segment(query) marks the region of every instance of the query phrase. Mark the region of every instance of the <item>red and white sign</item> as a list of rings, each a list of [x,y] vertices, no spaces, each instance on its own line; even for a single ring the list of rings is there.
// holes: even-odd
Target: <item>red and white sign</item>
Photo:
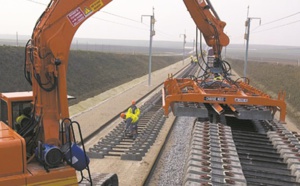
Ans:
[[[67,15],[68,18],[71,23],[74,27],[78,24],[82,22],[85,18],[85,14],[84,13],[80,8],[79,6],[78,8],[73,11]]]

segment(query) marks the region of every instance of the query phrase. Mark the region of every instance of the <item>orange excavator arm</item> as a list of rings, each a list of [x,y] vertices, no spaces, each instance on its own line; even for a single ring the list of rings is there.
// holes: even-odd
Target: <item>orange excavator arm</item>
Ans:
[[[82,23],[106,5],[112,1],[110,0],[74,0],[70,1],[52,0],[44,12],[37,21],[30,41],[26,47],[26,78],[32,85],[34,101],[35,117],[43,124],[44,143],[57,143],[57,139],[59,138],[59,120],[70,117],[69,116],[67,97],[67,87],[66,76],[67,72],[69,51],[72,40],[75,33]]]
[[[209,0],[184,0],[184,2],[190,14],[198,28],[203,34],[203,36],[208,46],[212,47],[214,51],[216,58],[221,54],[222,47],[227,46],[229,43],[229,37],[223,32],[224,28],[226,25],[226,23],[220,20],[219,16],[218,16]]]
[[[0,122],[0,144],[1,154],[0,185],[78,185],[78,181],[87,181],[92,185],[92,178],[88,166],[90,161],[86,155],[83,142],[82,144],[83,150],[76,144],[75,133],[73,129],[73,122],[80,130],[79,124],[70,120],[69,117],[67,87],[67,74],[68,60],[71,42],[76,32],[82,23],[113,0],[51,0],[47,7],[40,17],[37,21],[33,31],[31,39],[27,43],[25,49],[25,77],[32,86],[32,97],[29,98],[23,96],[24,94],[18,97],[14,94],[1,95],[2,99],[11,100],[6,103],[11,108],[14,100],[19,109],[26,110],[20,102],[26,101],[26,108],[33,107],[31,112],[26,115],[23,112],[17,119],[20,125],[19,129],[6,127],[6,123]],[[117,180],[117,175],[113,174],[104,175],[107,180]],[[75,172],[81,171],[81,179],[78,179],[80,175]],[[88,170],[87,174],[82,173],[83,170]],[[81,143],[83,141],[80,133]],[[106,181],[105,179],[96,182]],[[30,103],[32,98],[32,105]]]

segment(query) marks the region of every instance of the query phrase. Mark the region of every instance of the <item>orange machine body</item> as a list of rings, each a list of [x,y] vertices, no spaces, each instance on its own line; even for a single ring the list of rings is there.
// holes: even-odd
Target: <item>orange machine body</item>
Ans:
[[[26,181],[25,179],[27,171],[26,172],[27,166],[26,161],[25,140],[15,132],[7,125],[1,121],[0,122],[0,159],[1,163],[0,176],[0,185],[25,185]]]
[[[219,114],[227,108],[233,113],[239,114],[238,105],[246,106],[250,106],[254,105],[262,107],[271,111],[270,115],[271,114],[274,116],[277,111],[280,111],[280,121],[285,124],[286,110],[286,104],[284,100],[285,96],[283,92],[278,95],[278,99],[273,99],[268,95],[257,89],[241,81],[237,82],[234,84],[230,83],[225,80],[221,81],[216,81],[211,79],[204,83],[215,83],[214,87],[210,87],[198,86],[204,82],[200,80],[196,81],[191,79],[179,79],[169,78],[164,82],[163,97],[163,106],[165,111],[165,115],[168,115],[170,105],[174,111],[174,103],[179,102],[202,103],[206,104],[210,104],[213,109]],[[253,113],[251,117],[255,120],[257,113]]]
[[[55,0],[51,0],[46,9],[37,21],[31,38],[26,45],[25,74],[26,79],[32,86],[32,92],[12,93],[1,93],[1,100],[0,144],[0,185],[78,185],[78,180],[76,176],[76,170],[63,161],[59,162],[58,166],[46,168],[38,161],[34,158],[35,151],[28,151],[28,141],[33,142],[29,144],[32,146],[38,141],[45,144],[57,147],[59,149],[63,138],[67,138],[60,134],[60,122],[69,116],[67,96],[67,85],[66,80],[69,52],[71,42],[76,31],[82,23],[106,5],[112,0],[75,0],[69,1]],[[30,137],[31,133],[22,136],[16,128],[15,123],[16,117],[20,115],[24,107],[32,107],[31,124],[36,124],[37,128],[31,132],[36,135]],[[45,149],[41,146],[41,153]],[[52,152],[56,152],[54,147]],[[30,147],[31,150],[36,147]]]
[[[226,25],[226,23],[220,20],[218,16],[214,10],[211,4],[209,4],[204,0],[184,0],[184,2],[187,8],[197,27],[203,34],[205,40],[208,46],[212,47],[217,58],[220,54],[223,47],[228,45],[229,43],[229,37],[225,34],[223,30]]]
[[[48,140],[53,141],[52,139],[59,139],[59,122],[61,119],[68,118],[69,114],[67,98],[67,85],[66,78],[67,72],[69,51],[71,43],[75,33],[81,24],[92,15],[98,11],[112,0],[77,0],[67,1],[53,0],[38,21],[33,31],[31,43],[27,45],[26,70],[31,75],[35,112],[36,117],[42,117],[42,122],[44,130],[43,135],[43,141],[48,143]]]
[[[67,165],[51,169],[51,172],[47,172],[38,162],[34,161],[28,162],[26,155],[26,143],[25,139],[16,132],[15,125],[16,118],[21,114],[23,108],[27,107],[31,105],[33,98],[31,90],[30,92],[18,92],[2,93],[0,94],[1,102],[1,110],[0,133],[0,161],[1,165],[0,172],[0,185],[78,185],[78,182],[74,168]]]

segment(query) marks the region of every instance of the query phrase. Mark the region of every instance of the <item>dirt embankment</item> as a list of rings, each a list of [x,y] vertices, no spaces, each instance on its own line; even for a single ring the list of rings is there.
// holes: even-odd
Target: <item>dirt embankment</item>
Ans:
[[[148,65],[149,59],[147,55],[116,54],[112,53],[106,53],[87,51],[71,51],[69,58],[67,78],[68,94],[76,97],[76,99],[70,101],[70,105],[73,105],[81,101],[99,94],[107,90],[147,74],[148,72]],[[25,79],[24,74],[25,51],[24,47],[0,46],[0,73],[1,75],[0,92],[28,91],[32,88]],[[182,56],[152,56],[152,72],[170,65],[182,59]]]

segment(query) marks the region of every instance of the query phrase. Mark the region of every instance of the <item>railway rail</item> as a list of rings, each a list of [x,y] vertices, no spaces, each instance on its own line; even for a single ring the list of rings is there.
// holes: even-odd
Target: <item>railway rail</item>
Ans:
[[[296,138],[297,134],[288,131],[278,122],[274,121],[270,122],[266,121],[243,121],[231,118],[227,118],[227,125],[219,123],[216,124],[208,122],[196,122],[193,131],[193,136],[191,142],[191,147],[188,160],[186,167],[186,173],[184,185],[215,185],[279,185],[300,185],[296,167],[299,165],[298,153],[299,142]]]

